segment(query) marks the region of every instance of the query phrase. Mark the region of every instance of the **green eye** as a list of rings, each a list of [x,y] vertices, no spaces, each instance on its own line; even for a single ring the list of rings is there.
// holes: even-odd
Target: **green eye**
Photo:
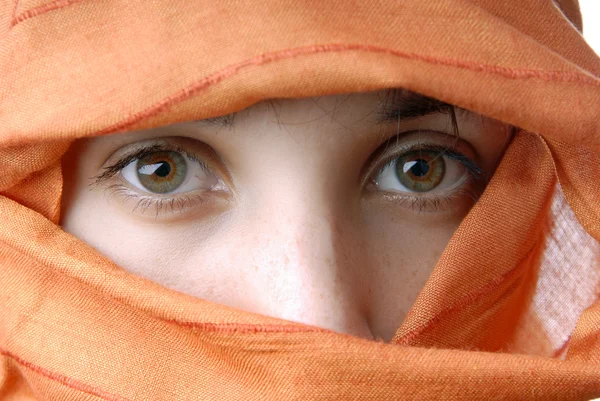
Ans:
[[[427,192],[437,187],[441,182],[444,177],[446,169],[444,158],[437,152],[422,150],[417,150],[405,154],[398,157],[396,164],[396,175],[401,184],[408,189],[415,192]]]
[[[136,164],[137,177],[141,185],[150,192],[161,194],[169,193],[175,191],[185,180],[187,173],[187,164],[185,158],[180,153],[172,151],[158,151],[139,159]]]

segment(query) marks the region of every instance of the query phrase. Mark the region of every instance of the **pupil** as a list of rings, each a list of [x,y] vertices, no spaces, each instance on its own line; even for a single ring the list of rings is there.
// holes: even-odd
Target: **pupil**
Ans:
[[[415,176],[420,177],[424,176],[428,173],[430,168],[428,162],[422,159],[417,159],[419,160],[415,160],[414,164],[410,169],[411,173]]]
[[[158,162],[163,164],[159,167],[159,168],[155,170],[156,171],[153,173],[162,178],[167,176],[170,174],[171,170],[170,164],[167,162],[162,161]]]

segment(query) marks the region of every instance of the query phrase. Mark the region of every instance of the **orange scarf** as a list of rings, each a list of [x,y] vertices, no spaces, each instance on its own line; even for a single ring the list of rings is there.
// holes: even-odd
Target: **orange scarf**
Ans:
[[[600,60],[579,35],[581,22],[576,0],[372,0],[149,1],[133,0],[0,0],[0,268],[0,398],[10,400],[124,400],[385,399],[584,400],[600,396],[600,177]],[[487,189],[453,236],[431,277],[390,344],[364,340],[308,326],[244,312],[183,295],[128,273],[58,227],[62,186],[61,159],[72,139],[223,115],[268,98],[301,97],[374,90],[392,87],[406,88],[521,127]]]

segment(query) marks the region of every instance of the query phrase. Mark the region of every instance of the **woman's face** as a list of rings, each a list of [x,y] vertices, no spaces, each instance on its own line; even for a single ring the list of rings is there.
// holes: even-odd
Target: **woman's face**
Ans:
[[[77,141],[64,159],[65,188],[62,226],[129,271],[179,291],[222,304],[363,337],[390,340],[425,283],[449,239],[480,193],[494,170],[511,135],[508,125],[403,90],[259,103],[235,115]]]

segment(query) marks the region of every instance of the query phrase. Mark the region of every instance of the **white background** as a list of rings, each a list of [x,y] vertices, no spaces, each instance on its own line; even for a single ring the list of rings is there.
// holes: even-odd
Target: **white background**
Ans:
[[[583,19],[583,27],[584,36],[592,48],[600,55],[600,0],[579,0],[581,10]],[[600,401],[600,398],[598,398],[590,401]]]
[[[583,18],[583,36],[594,50],[600,55],[600,0],[579,0],[581,10]]]

